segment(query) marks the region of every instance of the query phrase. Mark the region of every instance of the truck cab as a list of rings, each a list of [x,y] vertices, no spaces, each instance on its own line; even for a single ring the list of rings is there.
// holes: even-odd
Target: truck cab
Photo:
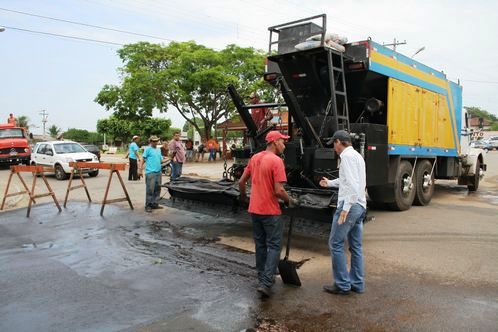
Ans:
[[[10,165],[15,164],[24,164],[29,165],[31,153],[27,136],[26,129],[21,127],[17,127],[12,124],[0,124],[0,164],[6,164]]]

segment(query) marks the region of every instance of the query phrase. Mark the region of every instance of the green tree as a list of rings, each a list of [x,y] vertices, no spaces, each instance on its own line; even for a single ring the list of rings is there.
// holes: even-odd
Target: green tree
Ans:
[[[169,133],[168,129],[170,128],[171,124],[171,120],[162,118],[147,118],[141,121],[135,121],[131,123],[131,128],[133,133],[137,134],[144,139],[148,139],[150,136],[155,135],[159,137],[165,137]]]
[[[170,127],[167,131],[165,135],[161,138],[165,138],[169,140],[172,139],[174,132],[181,132],[180,128]]]
[[[53,125],[48,128],[49,134],[52,137],[56,137],[61,133],[61,129],[55,125]]]
[[[81,129],[71,128],[64,132],[63,134],[63,138],[79,142],[87,142],[90,135],[89,131],[87,130]]]
[[[244,95],[263,86],[262,76],[264,72],[264,53],[251,48],[244,48],[233,45],[229,45],[220,52],[191,42],[172,42],[166,46],[142,42],[125,46],[117,52],[124,64],[121,69],[122,81],[119,86],[105,85],[96,97],[95,101],[114,113],[120,119],[143,119],[152,116],[153,109],[164,113],[171,107],[176,108],[183,118],[205,138],[212,136],[212,128],[221,120],[229,117],[233,113],[234,108],[226,91],[227,85],[232,84]]]
[[[17,126],[26,128],[28,131],[30,126],[29,120],[30,122],[29,117],[22,115],[17,117]]]
[[[473,106],[473,107],[464,106],[464,108],[470,116],[470,117],[474,117],[483,118],[488,120],[492,122],[496,122],[498,121],[498,117],[491,113],[478,107]]]
[[[114,140],[118,140],[122,142],[126,142],[130,141],[133,135],[137,135],[141,136],[142,140],[145,141],[152,135],[163,137],[168,136],[171,123],[170,119],[158,118],[145,118],[141,120],[135,120],[121,119],[115,116],[112,116],[106,119],[99,119],[97,122],[97,131],[102,134],[110,135],[110,139]]]
[[[97,122],[97,132],[101,134],[106,134],[110,136],[109,139],[113,141],[120,140],[118,141],[124,142],[128,141],[132,135],[131,124],[129,120],[120,119],[115,116],[112,116],[106,119],[99,119]]]

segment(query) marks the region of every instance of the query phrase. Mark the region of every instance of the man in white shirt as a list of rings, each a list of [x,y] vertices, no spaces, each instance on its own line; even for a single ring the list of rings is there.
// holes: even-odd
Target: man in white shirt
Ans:
[[[323,286],[324,291],[334,294],[347,295],[352,291],[363,294],[365,288],[364,281],[364,264],[362,252],[362,238],[363,222],[366,212],[366,180],[365,163],[361,155],[352,147],[350,134],[343,130],[335,132],[328,144],[334,144],[334,149],[340,157],[339,179],[329,180],[325,177],[319,182],[322,187],[339,187],[337,208],[334,214],[329,241],[329,247],[332,258],[333,276],[335,284]],[[347,238],[351,255],[351,267],[348,273],[344,246]]]

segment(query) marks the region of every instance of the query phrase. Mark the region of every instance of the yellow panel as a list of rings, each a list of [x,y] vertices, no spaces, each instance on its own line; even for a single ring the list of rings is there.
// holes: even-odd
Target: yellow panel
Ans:
[[[419,143],[423,146],[434,147],[438,146],[438,137],[437,133],[438,117],[438,102],[437,104],[438,96],[436,93],[422,89],[421,91],[421,95],[419,112],[420,116],[419,135]]]
[[[418,142],[418,117],[417,104],[418,94],[415,87],[397,80],[390,78],[388,82],[388,131],[389,129],[388,142],[391,144],[416,145]]]
[[[388,110],[387,123],[389,132],[388,135],[388,143],[391,144],[447,148],[455,148],[454,144],[448,106],[445,96],[436,93],[389,77],[388,84]]]
[[[438,125],[438,135],[439,139],[438,146],[446,148],[456,148],[455,145],[452,133],[452,129],[451,120],[449,114],[448,104],[445,96],[441,95],[438,95],[439,99]]]

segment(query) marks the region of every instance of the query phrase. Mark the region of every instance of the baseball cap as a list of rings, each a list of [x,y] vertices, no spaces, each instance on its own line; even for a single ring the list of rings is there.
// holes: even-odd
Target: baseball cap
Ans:
[[[154,135],[150,137],[149,140],[150,141],[159,141],[159,138],[156,136]]]
[[[289,140],[290,136],[284,135],[278,131],[270,131],[266,136],[265,141],[266,139],[266,143],[271,143],[279,139]]]
[[[336,139],[342,141],[347,141],[351,142],[351,138],[349,133],[347,131],[343,130],[339,130],[334,133],[332,138],[327,143],[327,145],[331,145]]]
[[[134,139],[139,138],[139,136],[138,135],[134,135],[132,138],[132,140],[136,140]]]

